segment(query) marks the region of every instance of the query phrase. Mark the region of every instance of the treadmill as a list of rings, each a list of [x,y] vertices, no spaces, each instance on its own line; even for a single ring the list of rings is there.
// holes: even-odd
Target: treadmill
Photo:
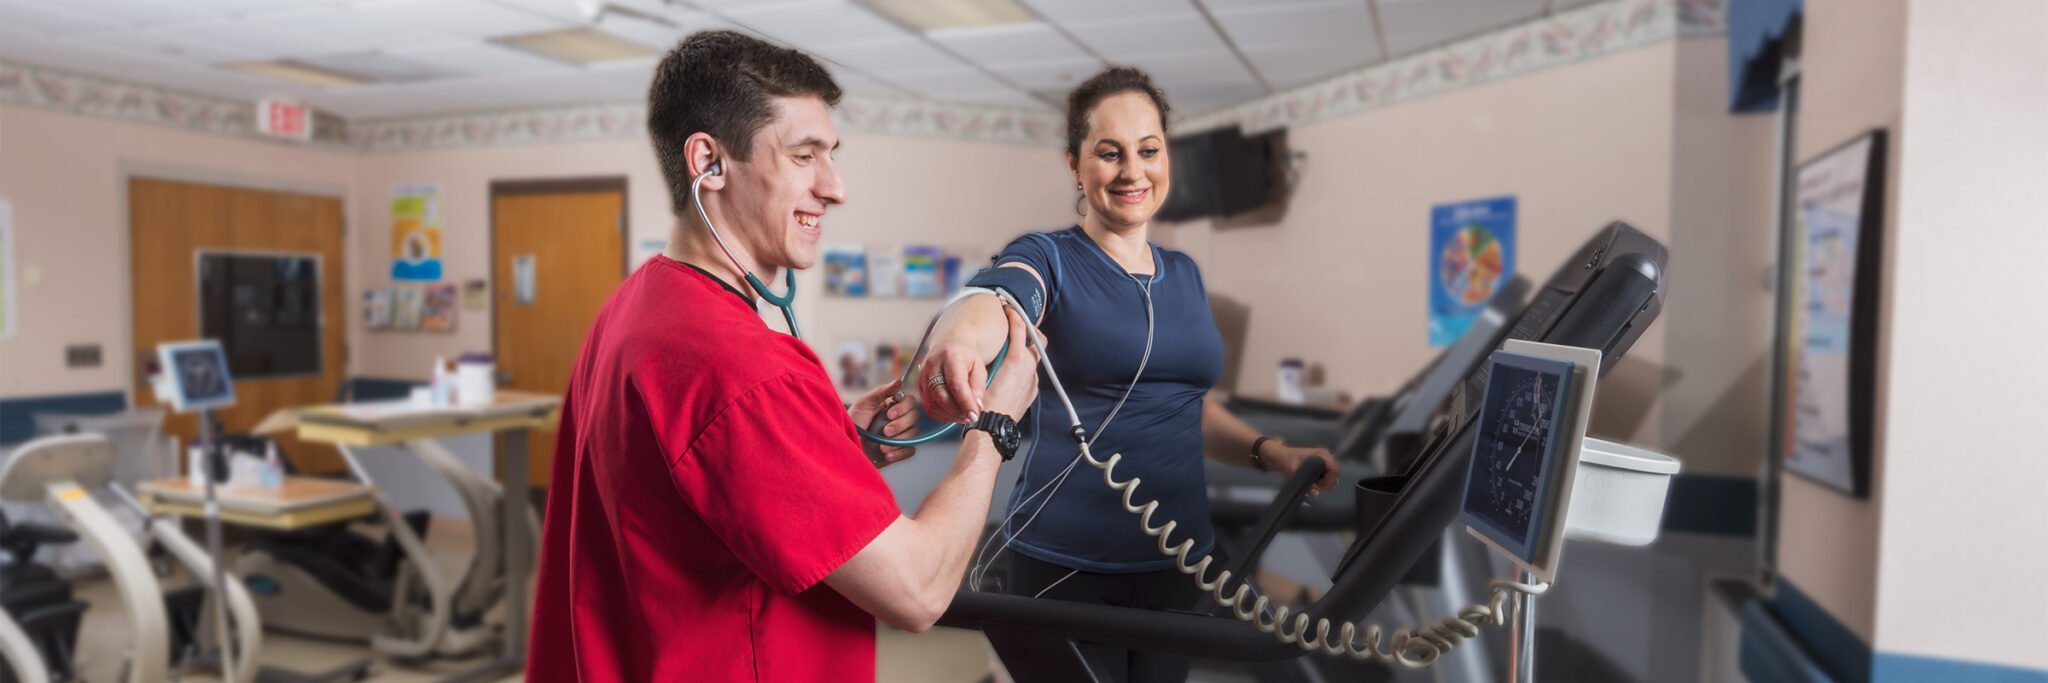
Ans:
[[[1332,426],[1341,436],[1331,447],[1332,455],[1343,464],[1339,485],[1350,487],[1365,476],[1396,469],[1413,455],[1427,426],[1442,412],[1464,380],[1506,337],[1508,326],[1522,308],[1530,288],[1528,279],[1517,274],[1504,283],[1461,336],[1391,395],[1365,399]],[[1211,491],[1211,516],[1220,533],[1223,528],[1237,529],[1256,520],[1282,481],[1275,474],[1224,465],[1204,459],[1205,476]],[[1293,521],[1295,528],[1313,530],[1348,530],[1352,525],[1353,511],[1349,500],[1334,497],[1300,513]]]
[[[981,629],[1015,681],[1022,683],[1065,681],[1115,681],[1078,647],[1082,643],[1224,661],[1269,662],[1304,656],[1303,648],[1282,642],[1242,620],[1205,614],[1145,610],[961,590],[939,622],[942,626]],[[1468,400],[1459,400],[1447,419],[1425,435],[1413,460],[1385,482],[1396,492],[1394,501],[1378,519],[1357,518],[1358,536],[1335,570],[1331,590],[1302,611],[1313,620],[1356,621],[1384,600],[1456,517],[1475,432],[1473,427],[1488,368],[1481,362],[1458,382]],[[1665,269],[1668,254],[1663,244],[1622,222],[1605,226],[1550,277],[1508,327],[1505,337],[1600,349],[1604,376],[1658,316],[1666,290]],[[1321,461],[1312,461],[1296,472],[1258,519],[1257,539],[1247,554],[1233,559],[1224,567],[1239,577],[1301,506],[1311,483],[1321,474]]]

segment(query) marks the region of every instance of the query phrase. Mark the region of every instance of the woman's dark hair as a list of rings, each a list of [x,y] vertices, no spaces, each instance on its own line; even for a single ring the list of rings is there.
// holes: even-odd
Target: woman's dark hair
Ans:
[[[1148,96],[1157,108],[1160,118],[1161,134],[1165,136],[1170,108],[1162,91],[1154,85],[1146,73],[1133,67],[1113,66],[1084,81],[1069,94],[1066,122],[1067,128],[1067,151],[1072,155],[1079,157],[1081,143],[1087,134],[1088,116],[1099,103],[1111,96],[1127,92],[1137,92]]]
[[[671,193],[672,211],[681,211],[689,202],[690,177],[685,150],[687,138],[700,131],[717,140],[740,160],[750,159],[752,137],[776,116],[772,97],[816,96],[829,107],[837,104],[843,94],[826,69],[802,52],[777,46],[737,32],[718,30],[690,34],[666,54],[655,70],[648,96],[647,126],[661,170]]]

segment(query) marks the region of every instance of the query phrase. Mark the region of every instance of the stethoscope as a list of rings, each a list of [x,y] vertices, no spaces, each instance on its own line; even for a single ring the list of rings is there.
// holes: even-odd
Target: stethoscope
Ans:
[[[793,303],[796,292],[795,269],[785,269],[786,294],[776,295],[734,256],[704,209],[700,191],[702,182],[708,177],[722,175],[722,162],[713,162],[706,172],[693,179],[691,186],[692,202],[701,220],[720,248],[754,291],[781,311],[791,336],[803,341],[793,309]],[[855,425],[862,439],[876,444],[900,447],[920,445],[949,435],[960,429],[960,423],[950,423],[931,433],[909,438],[884,437],[878,430],[888,421],[888,409],[903,399],[902,387],[909,387],[916,369],[922,361],[929,337],[939,318],[947,308],[966,296],[980,292],[969,291],[950,299],[930,321],[910,363],[906,364],[898,393],[879,408],[873,423],[864,427]],[[992,383],[1010,344],[1006,339],[994,362],[988,370],[988,383]],[[1008,306],[1023,314],[1023,307],[999,290],[996,294]],[[1044,346],[1036,330],[1027,328],[1033,346],[1042,350]],[[1067,408],[1069,415],[1074,417],[1075,413],[1069,401]],[[1073,421],[1076,430],[1082,429],[1076,416]],[[1068,400],[1062,389],[1059,394],[1063,402]],[[1044,364],[1047,372],[1052,373],[1049,361]],[[878,454],[870,453],[871,460]]]

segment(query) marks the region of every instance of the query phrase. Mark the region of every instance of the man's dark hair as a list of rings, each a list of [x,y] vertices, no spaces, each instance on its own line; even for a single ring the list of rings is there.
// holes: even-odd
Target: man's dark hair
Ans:
[[[843,94],[826,69],[800,51],[779,47],[732,30],[695,32],[678,43],[657,65],[648,94],[647,126],[658,161],[670,191],[672,210],[679,212],[689,204],[690,176],[685,148],[688,137],[702,131],[717,140],[739,160],[751,159],[751,138],[775,116],[773,97],[815,96],[834,107]]]
[[[1147,95],[1156,106],[1160,116],[1161,134],[1165,136],[1170,108],[1162,91],[1154,85],[1146,73],[1133,67],[1112,66],[1088,79],[1074,89],[1069,95],[1066,120],[1067,130],[1067,151],[1076,157],[1080,157],[1080,146],[1087,133],[1088,115],[1097,104],[1111,96],[1127,92],[1137,92]]]

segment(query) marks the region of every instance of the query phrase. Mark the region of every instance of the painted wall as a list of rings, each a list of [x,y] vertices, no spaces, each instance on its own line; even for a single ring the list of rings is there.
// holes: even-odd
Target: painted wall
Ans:
[[[124,173],[332,194],[346,194],[356,162],[355,155],[0,104],[0,196],[12,200],[16,221],[17,277],[20,332],[0,342],[0,398],[127,390],[134,372],[131,343]],[[95,368],[65,369],[65,345],[96,343],[102,347],[102,366]],[[329,311],[326,324],[339,324],[345,319]],[[21,277],[31,271],[41,274],[39,280]]]
[[[1806,3],[1803,33],[1801,103],[1795,135],[1795,160],[1803,162],[1879,126],[1892,131],[1886,188],[1898,189],[1900,150],[1915,132],[1900,129],[1908,3],[1904,0],[1812,0]],[[1872,497],[1858,500],[1794,474],[1782,475],[1778,548],[1779,572],[1866,643],[1872,642],[1875,626],[1878,548],[1890,443],[1879,437],[1873,453]],[[1887,192],[1884,212],[1887,234],[1896,234],[1898,192]],[[1880,397],[1886,394],[1888,371],[1880,370],[1877,382]],[[1889,407],[1880,400],[1876,424],[1885,424]],[[1881,341],[1880,358],[1889,352],[1888,341]],[[1889,258],[1897,259],[1898,249],[1890,249]]]
[[[1672,148],[1669,275],[1672,286],[1657,324],[1664,332],[1668,384],[1661,402],[1660,431],[1662,448],[1685,461],[1685,474],[1757,477],[1768,438],[1767,395],[1773,296],[1763,283],[1775,252],[1772,186],[1776,125],[1774,116],[1728,114],[1727,39],[1700,38],[1679,41],[1675,64]]]
[[[2048,76],[2048,45],[2039,40],[2039,28],[2048,27],[2048,4],[2030,0],[1945,3],[1917,0],[1905,8],[1901,159],[1891,273],[1889,391],[1882,396],[1890,419],[1880,424],[1888,460],[1880,487],[1883,510],[1877,557],[1875,647],[1881,652],[1877,679],[1891,679],[1893,653],[2027,667],[2048,679],[2048,628],[2039,619],[2013,618],[2015,607],[2048,604],[2048,544],[2039,502],[2048,491],[2048,463],[2034,426],[2048,413],[2048,384],[2040,353],[2048,325],[2039,315],[2013,314],[2039,303],[2012,305],[2040,291],[2039,258],[2048,248],[2037,208],[2048,181]]]
[[[1074,220],[1060,151],[1030,146],[846,134],[838,158],[848,190],[848,204],[831,208],[824,223],[824,241],[896,246],[915,243],[940,245],[988,255],[1023,231],[1059,228]],[[437,184],[443,193],[444,273],[448,282],[490,278],[489,185],[494,181],[624,175],[628,179],[629,248],[637,268],[646,241],[665,242],[673,225],[666,189],[646,139],[620,141],[367,155],[358,163],[355,214],[362,229],[351,235],[358,288],[390,285],[390,191],[394,185]],[[913,342],[940,300],[837,298],[824,296],[821,268],[800,274],[797,315],[809,340],[824,358],[841,340]],[[491,324],[487,312],[462,311],[454,334],[362,330],[360,320],[351,318],[359,373],[376,377],[423,378],[435,356],[491,348]],[[765,306],[776,328],[782,325],[779,313]]]
[[[1680,45],[1668,42],[1287,131],[1290,147],[1308,153],[1306,164],[1284,213],[1192,222],[1164,230],[1163,239],[1201,262],[1210,290],[1245,301],[1252,311],[1240,389],[1271,393],[1279,359],[1293,356],[1326,366],[1330,384],[1355,396],[1389,393],[1435,355],[1425,334],[1430,208],[1436,203],[1511,194],[1518,198],[1518,270],[1539,283],[1600,227],[1619,218],[1670,244],[1672,238],[1674,69]],[[1654,442],[1661,427],[1655,416],[1666,374],[1664,344],[1674,312],[1668,305],[1659,324],[1648,331],[1602,385],[1602,409],[1594,428],[1603,434]]]

